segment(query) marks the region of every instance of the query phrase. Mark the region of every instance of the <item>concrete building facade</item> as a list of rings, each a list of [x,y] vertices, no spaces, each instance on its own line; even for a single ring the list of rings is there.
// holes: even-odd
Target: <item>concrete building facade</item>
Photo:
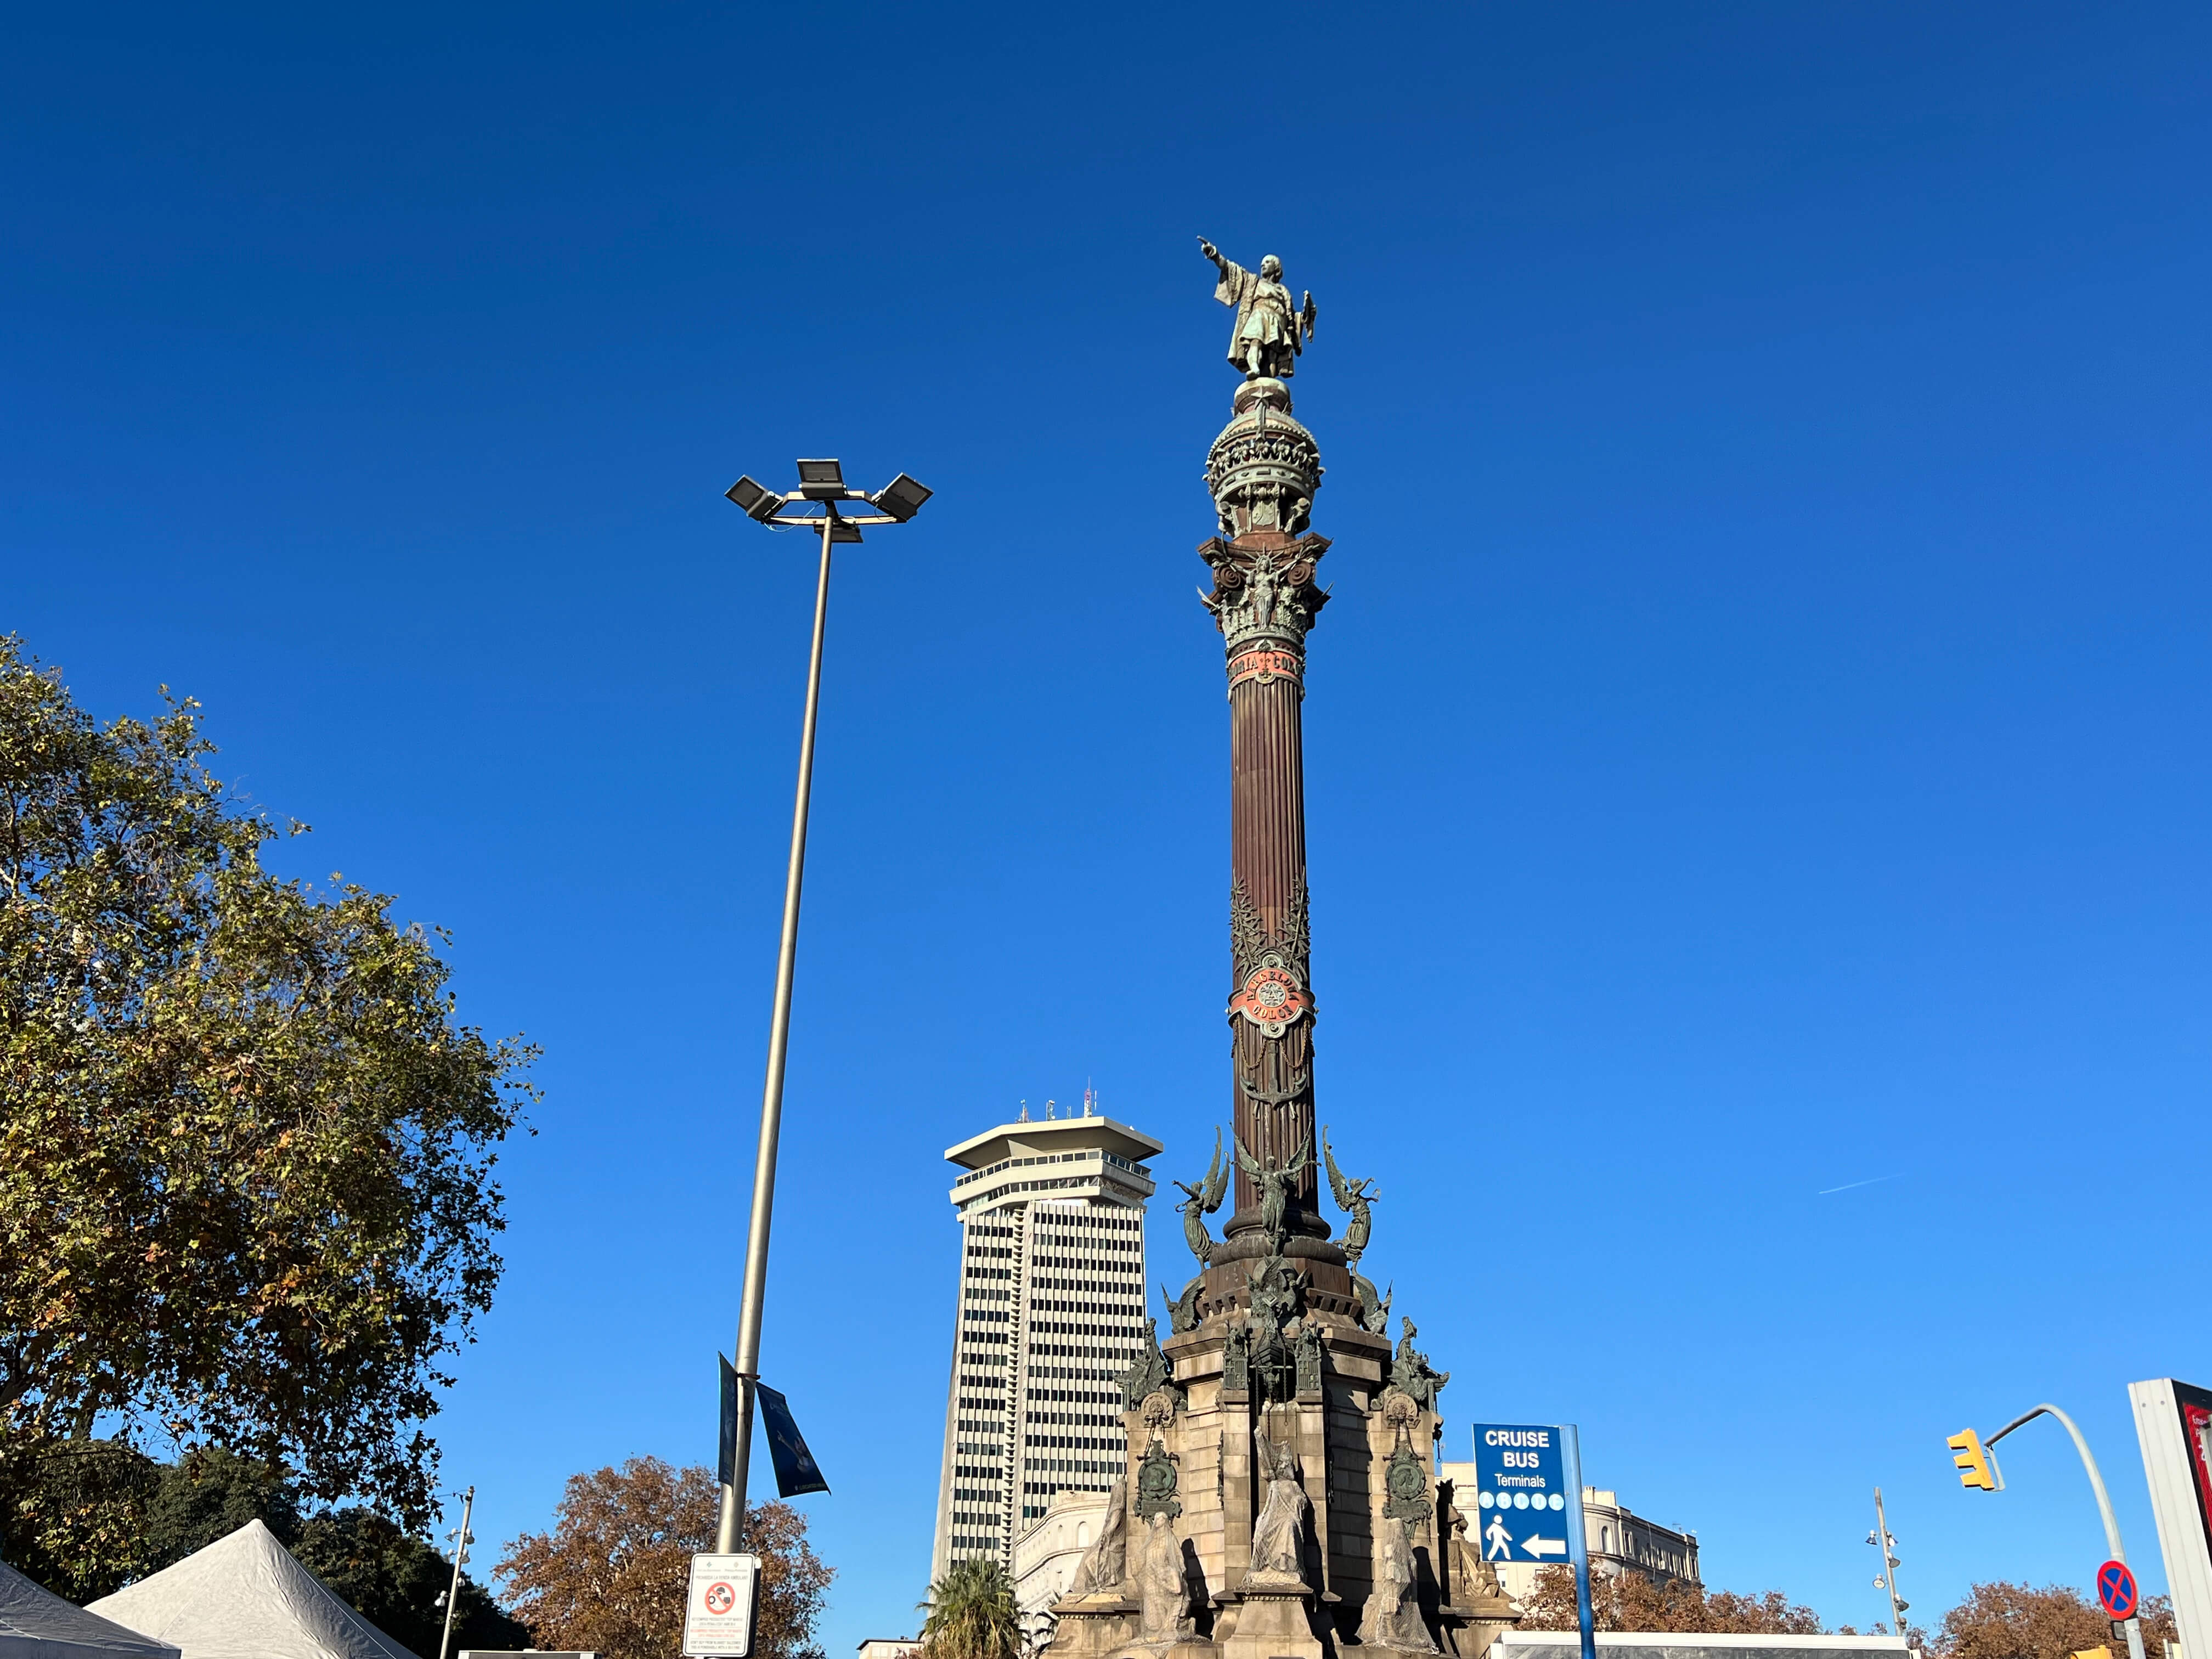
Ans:
[[[1161,1142],[1093,1111],[1087,1100],[1083,1115],[1001,1123],[947,1150],[945,1158],[963,1170],[949,1192],[961,1225],[962,1261],[931,1577],[960,1559],[988,1554],[1012,1569],[1014,1540],[1063,1490],[1103,1495],[1127,1456],[1115,1378],[1133,1362],[1143,1343],[1146,1288],[1143,1218],[1155,1186],[1142,1160],[1161,1151]]]

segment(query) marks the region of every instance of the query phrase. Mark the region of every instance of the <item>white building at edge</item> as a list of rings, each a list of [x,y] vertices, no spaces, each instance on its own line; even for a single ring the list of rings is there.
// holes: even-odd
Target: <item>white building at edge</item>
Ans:
[[[1144,1207],[1156,1188],[1141,1160],[1161,1152],[1162,1143],[1112,1119],[1090,1114],[1002,1123],[946,1150],[946,1160],[963,1169],[949,1192],[961,1225],[961,1267],[931,1579],[959,1559],[989,1554],[1012,1569],[1013,1540],[1062,1490],[1103,1493],[1126,1458],[1116,1376],[1132,1364],[1143,1337],[1146,1297]]]

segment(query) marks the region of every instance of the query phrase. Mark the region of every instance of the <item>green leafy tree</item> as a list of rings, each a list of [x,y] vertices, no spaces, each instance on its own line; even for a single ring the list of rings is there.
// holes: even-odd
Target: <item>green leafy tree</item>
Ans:
[[[356,1506],[324,1510],[303,1520],[294,1486],[284,1468],[213,1448],[196,1449],[172,1467],[155,1463],[134,1449],[112,1440],[62,1440],[44,1449],[33,1508],[41,1524],[27,1531],[33,1550],[21,1568],[73,1600],[88,1601],[183,1559],[258,1518],[332,1591],[422,1659],[436,1659],[452,1575],[452,1562],[422,1537],[406,1533],[387,1518]],[[457,1606],[454,1647],[503,1650],[530,1646],[530,1632],[501,1609],[484,1589],[465,1572]]]
[[[162,1474],[162,1467],[131,1445],[112,1439],[86,1437],[16,1448],[6,1466],[9,1479],[0,1522],[9,1563],[61,1595],[82,1603],[118,1589],[138,1571],[145,1512]]]
[[[641,1457],[568,1478],[551,1533],[525,1534],[510,1543],[495,1571],[508,1591],[515,1612],[548,1649],[596,1651],[616,1659],[677,1659],[690,1554],[712,1550],[717,1530],[720,1488],[713,1473],[701,1465],[678,1468],[658,1458]],[[773,1502],[748,1506],[744,1545],[763,1559],[756,1645],[757,1659],[823,1659],[814,1633],[834,1572],[811,1552],[804,1516],[787,1504]]]
[[[321,1513],[306,1521],[291,1553],[327,1586],[379,1628],[422,1659],[437,1659],[444,1620],[444,1602],[451,1586],[452,1562],[422,1538],[405,1533],[387,1518],[359,1507],[346,1507]],[[456,1608],[452,1650],[519,1650],[532,1645],[531,1631],[499,1607],[487,1591],[464,1571]]]
[[[287,1547],[297,1544],[302,1524],[298,1496],[289,1475],[280,1465],[240,1457],[221,1447],[203,1447],[189,1451],[176,1465],[164,1468],[146,1506],[141,1550],[134,1576],[143,1576],[171,1565],[258,1518]]]
[[[436,935],[392,922],[389,898],[349,884],[325,893],[264,871],[259,852],[277,830],[213,775],[196,703],[172,698],[159,719],[96,724],[13,638],[0,638],[0,1517],[11,1553],[52,1518],[22,1512],[52,1445],[106,1432],[128,1443],[149,1430],[286,1468],[307,1498],[365,1498],[413,1528],[430,1516],[436,1451],[422,1429],[449,1379],[441,1368],[489,1302],[502,1266],[491,1242],[503,1223],[494,1148],[519,1121],[532,1050],[458,1024]]]
[[[926,1599],[918,1605],[926,1614],[921,1632],[924,1659],[1017,1659],[1021,1650],[1021,1634],[1012,1581],[997,1559],[978,1556],[952,1564],[943,1577],[931,1584]]]

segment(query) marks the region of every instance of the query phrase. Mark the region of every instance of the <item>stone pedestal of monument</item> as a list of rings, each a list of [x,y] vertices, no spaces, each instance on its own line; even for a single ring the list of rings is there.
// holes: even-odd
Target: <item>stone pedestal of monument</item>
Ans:
[[[1224,1610],[1227,1634],[1218,1635],[1215,1645],[1221,1659],[1320,1659],[1330,1649],[1315,1632],[1311,1611],[1316,1592],[1301,1582],[1276,1585],[1248,1583],[1238,1590],[1236,1601]]]
[[[1137,1603],[1116,1592],[1064,1600],[1052,1607],[1055,1626],[1049,1651],[1067,1659],[1113,1659],[1127,1650],[1137,1634]]]
[[[1441,1516],[1449,1498],[1433,1478],[1437,1391],[1444,1382],[1415,1347],[1410,1321],[1396,1349],[1366,1324],[1381,1321],[1371,1292],[1328,1240],[1277,1235],[1231,1240],[1176,1304],[1191,1328],[1148,1344],[1142,1361],[1121,1379],[1131,1461],[1121,1489],[1129,1494],[1128,1532],[1157,1540],[1170,1532],[1182,1558],[1192,1628],[1174,1647],[1214,1659],[1340,1659],[1339,1649],[1356,1645],[1475,1659],[1461,1638],[1485,1614],[1511,1616],[1510,1602],[1462,1606],[1480,1589],[1453,1551],[1463,1542]],[[1064,1602],[1054,1658],[1096,1659],[1117,1634]],[[1118,1635],[1127,1654],[1168,1645],[1164,1628],[1148,1644],[1139,1632]]]

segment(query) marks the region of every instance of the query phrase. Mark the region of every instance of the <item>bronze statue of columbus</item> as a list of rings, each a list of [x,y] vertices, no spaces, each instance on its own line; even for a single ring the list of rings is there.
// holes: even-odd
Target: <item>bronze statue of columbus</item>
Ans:
[[[1293,375],[1296,358],[1313,335],[1317,313],[1310,291],[1305,293],[1302,309],[1293,312],[1279,258],[1272,253],[1264,256],[1257,275],[1225,258],[1212,243],[1200,237],[1201,251],[1220,273],[1214,297],[1237,312],[1226,360],[1245,372],[1248,380],[1267,377],[1285,380]]]

